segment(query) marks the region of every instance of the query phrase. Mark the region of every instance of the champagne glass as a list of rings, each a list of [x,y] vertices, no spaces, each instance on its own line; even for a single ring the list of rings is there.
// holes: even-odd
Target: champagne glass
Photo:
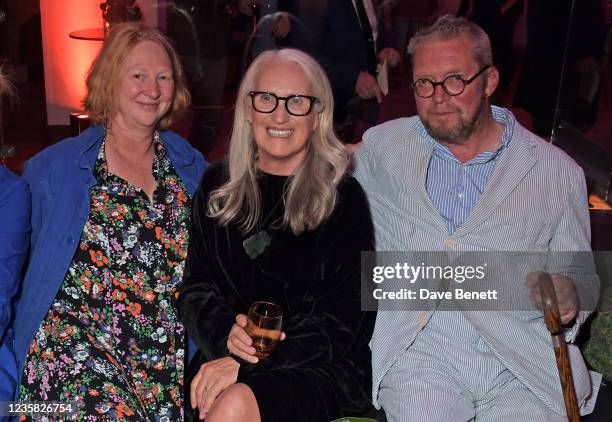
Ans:
[[[246,331],[254,341],[252,345],[256,351],[255,355],[260,359],[265,359],[274,351],[280,338],[282,323],[282,309],[274,303],[262,301],[259,301],[252,304],[248,314],[248,321]]]

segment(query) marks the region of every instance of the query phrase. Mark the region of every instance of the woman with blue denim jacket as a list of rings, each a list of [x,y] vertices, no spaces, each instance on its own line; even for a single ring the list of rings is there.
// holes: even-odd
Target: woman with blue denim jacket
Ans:
[[[188,243],[188,229],[191,198],[205,166],[204,158],[178,135],[164,130],[190,102],[177,55],[167,39],[158,31],[139,24],[122,24],[112,28],[87,77],[88,92],[83,104],[94,126],[75,138],[68,139],[43,151],[27,163],[25,175],[32,191],[32,253],[15,319],[15,354],[17,359],[19,399],[23,401],[55,401],[70,404],[73,420],[84,420],[94,416],[106,420],[126,419],[179,421],[183,418],[183,375],[186,336],[174,304],[175,286],[182,278]]]
[[[28,249],[30,228],[30,196],[26,183],[0,164],[0,401],[10,401],[13,397],[16,380],[16,364],[12,346],[14,338],[10,324],[12,317],[12,303],[18,291],[21,282],[22,268]],[[12,86],[4,75],[0,65],[0,102],[6,96],[11,97],[14,92]],[[2,112],[0,103],[0,113]],[[1,415],[0,420],[4,420]]]
[[[20,284],[23,264],[28,249],[30,225],[30,196],[25,182],[0,164],[0,401],[10,401],[13,397],[16,380],[16,367],[15,358],[12,350],[13,334],[9,327],[12,316],[12,302],[18,290]]]

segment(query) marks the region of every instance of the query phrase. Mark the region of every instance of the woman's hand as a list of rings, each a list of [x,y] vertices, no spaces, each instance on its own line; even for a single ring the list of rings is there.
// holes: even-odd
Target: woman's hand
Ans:
[[[227,342],[227,346],[230,353],[250,363],[256,363],[260,360],[255,355],[256,351],[252,344],[252,340],[246,331],[248,320],[247,316],[243,314],[238,314],[236,317],[236,322],[232,327],[229,334]],[[281,332],[280,341],[284,340],[286,336],[285,332]]]
[[[240,364],[231,357],[225,357],[202,364],[198,372],[192,381],[190,391],[190,400],[191,408],[199,408],[199,418],[204,420],[212,405],[215,400],[223,390],[236,383]]]

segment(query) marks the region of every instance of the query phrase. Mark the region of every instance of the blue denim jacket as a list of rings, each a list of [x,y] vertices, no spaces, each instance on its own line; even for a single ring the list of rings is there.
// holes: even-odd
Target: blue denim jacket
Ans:
[[[15,367],[15,359],[12,348],[13,340],[13,330],[8,327],[12,317],[12,302],[18,290],[20,284],[22,267],[28,250],[30,230],[30,195],[25,182],[0,165],[0,401],[12,400],[16,380]]]
[[[59,289],[73,258],[89,213],[90,199],[90,188],[96,184],[93,169],[104,135],[104,127],[98,126],[88,129],[77,137],[67,139],[44,150],[26,163],[24,177],[29,184],[32,197],[32,229],[30,261],[23,284],[23,289],[15,308],[14,330],[15,334],[14,350],[17,363],[17,380],[19,385],[28,349],[36,333]],[[202,174],[207,165],[201,153],[194,149],[189,143],[173,132],[165,131],[160,134],[168,155],[177,173],[190,193],[194,194]]]

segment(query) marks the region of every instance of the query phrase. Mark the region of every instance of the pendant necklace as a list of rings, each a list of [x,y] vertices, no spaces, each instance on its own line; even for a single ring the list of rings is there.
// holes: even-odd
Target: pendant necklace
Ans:
[[[258,232],[250,236],[243,241],[242,244],[245,251],[251,260],[255,259],[264,252],[271,242],[271,237],[266,229],[260,229]],[[265,227],[265,225],[272,216],[282,201],[284,204],[284,191],[283,193],[273,208],[263,221],[258,227]]]

